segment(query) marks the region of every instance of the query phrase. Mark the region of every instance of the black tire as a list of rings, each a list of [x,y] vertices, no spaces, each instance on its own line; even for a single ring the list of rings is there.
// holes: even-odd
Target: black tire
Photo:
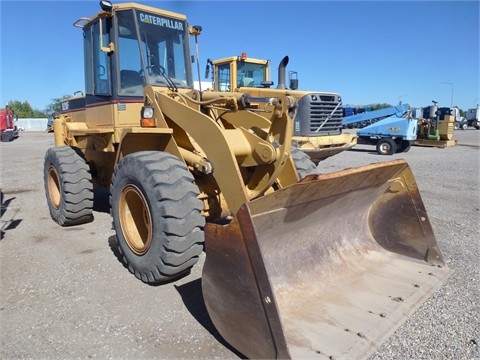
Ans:
[[[192,266],[196,264],[203,250],[204,237],[203,230],[205,219],[201,214],[203,207],[198,197],[199,191],[191,174],[183,162],[171,154],[155,151],[143,151],[128,155],[121,160],[116,167],[112,179],[110,201],[113,224],[117,236],[118,248],[124,263],[137,278],[146,283],[155,284],[167,282],[189,272]]]
[[[316,166],[307,154],[297,147],[293,146],[291,148],[291,155],[295,165],[298,174],[300,179],[302,179],[306,176],[312,174],[317,174]]]
[[[465,123],[461,125],[461,129],[463,130],[467,130],[468,129],[468,125]]]
[[[403,140],[402,143],[402,151],[403,153],[407,153],[411,148],[411,142],[408,140]]]
[[[454,125],[454,130],[458,130],[460,127],[460,123],[459,122],[455,122]]]
[[[403,140],[399,138],[395,140],[396,146],[396,153],[405,153],[409,151],[411,147],[411,144],[409,140]]]
[[[389,138],[385,138],[387,139],[381,139],[377,142],[376,147],[377,153],[381,155],[392,155],[396,152],[397,146],[394,140]]]
[[[54,147],[47,150],[44,160],[44,185],[47,202],[52,219],[61,226],[69,226],[87,223],[93,221],[93,200],[94,196],[93,191],[92,179],[89,167],[82,155],[79,149],[67,146]]]

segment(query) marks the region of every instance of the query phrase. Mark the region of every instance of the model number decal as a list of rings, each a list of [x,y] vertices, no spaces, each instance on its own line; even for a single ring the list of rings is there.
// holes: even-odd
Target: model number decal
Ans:
[[[295,126],[295,130],[293,131],[298,132],[300,131],[300,122],[298,121],[296,121],[294,122]]]

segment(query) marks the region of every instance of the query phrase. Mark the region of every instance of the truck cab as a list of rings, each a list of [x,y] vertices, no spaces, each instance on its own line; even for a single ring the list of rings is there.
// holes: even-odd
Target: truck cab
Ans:
[[[478,130],[480,129],[480,108],[477,104],[477,107],[475,108],[468,109],[466,115],[466,120],[467,126],[473,127]]]
[[[2,142],[9,142],[19,137],[19,130],[15,124],[16,118],[11,110],[9,108],[0,110],[0,134]]]

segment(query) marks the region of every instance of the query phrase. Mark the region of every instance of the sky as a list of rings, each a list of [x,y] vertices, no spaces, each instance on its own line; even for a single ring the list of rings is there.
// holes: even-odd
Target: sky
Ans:
[[[201,25],[203,30],[198,39],[201,81],[208,80],[203,78],[206,60],[239,55],[245,51],[249,57],[271,60],[271,79],[276,86],[278,64],[285,55],[290,56],[287,71],[297,71],[300,90],[337,92],[341,94],[344,105],[363,105],[379,103],[397,104],[401,101],[413,107],[426,107],[437,101],[440,107],[458,106],[464,110],[475,107],[480,102],[479,45],[479,24],[480,10],[479,1],[225,1],[159,1],[140,0],[136,2],[186,15],[190,25]],[[0,107],[4,107],[9,101],[28,101],[33,108],[42,111],[55,99],[84,89],[82,31],[72,25],[77,18],[94,16],[100,9],[98,0],[28,1],[0,0],[0,82]],[[191,53],[195,55],[195,42],[191,37]],[[192,70],[197,80],[197,68],[195,63]]]

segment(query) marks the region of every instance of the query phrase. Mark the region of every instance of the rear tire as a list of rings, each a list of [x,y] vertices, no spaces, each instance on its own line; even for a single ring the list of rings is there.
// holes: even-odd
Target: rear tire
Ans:
[[[402,143],[402,152],[404,153],[408,152],[411,148],[411,142],[408,140],[403,140]]]
[[[45,192],[50,213],[53,220],[62,226],[68,226],[81,224],[93,221],[93,190],[92,179],[89,167],[82,155],[79,149],[67,146],[49,148],[45,154],[44,165],[44,182]]]
[[[206,220],[201,214],[202,204],[198,197],[199,191],[190,172],[182,161],[168,153],[153,151],[142,151],[124,157],[117,165],[112,178],[110,202],[114,228],[116,232],[119,251],[126,266],[137,278],[148,284],[162,283],[172,280],[190,271],[191,267],[196,264],[203,250],[204,235],[202,230]]]
[[[411,147],[411,144],[409,140],[396,139],[395,144],[396,142],[396,153],[405,153],[409,151]]]
[[[377,142],[376,149],[378,154],[383,155],[392,155],[396,152],[397,146],[394,140],[393,139],[385,138],[387,139],[382,139]]]
[[[291,150],[291,155],[295,165],[297,172],[299,176],[300,180],[308,175],[317,173],[316,166],[307,154],[300,149],[292,145]]]

